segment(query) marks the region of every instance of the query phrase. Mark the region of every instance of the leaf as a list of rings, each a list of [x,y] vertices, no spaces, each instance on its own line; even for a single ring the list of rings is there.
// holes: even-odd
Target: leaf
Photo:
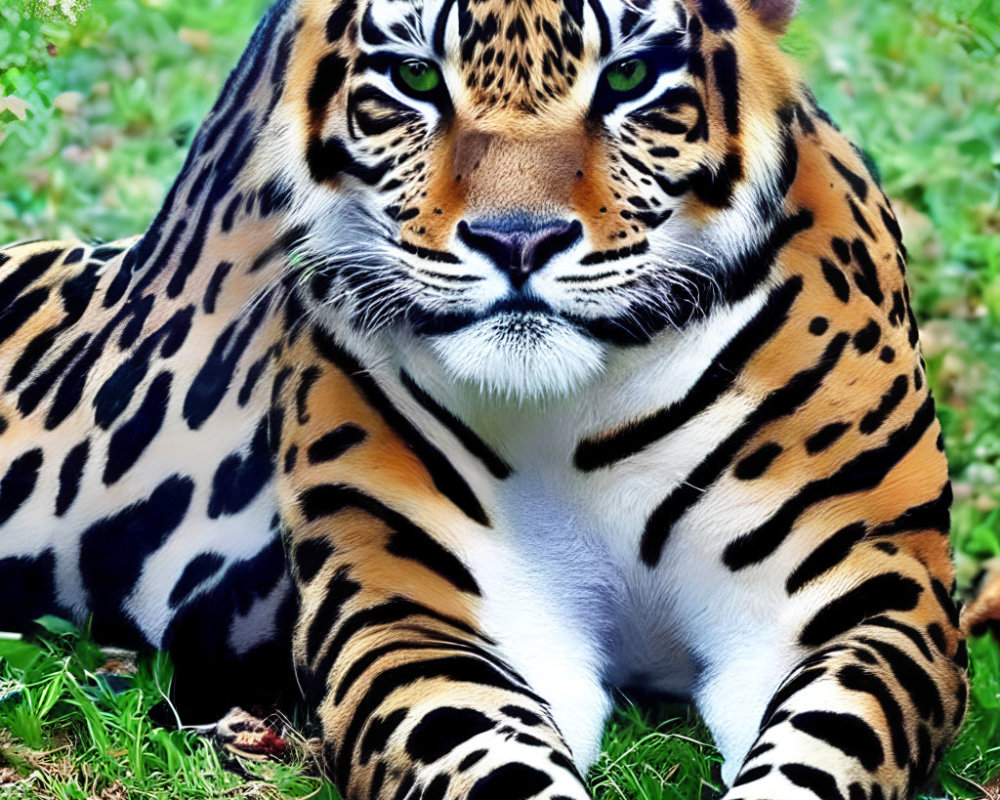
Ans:
[[[0,660],[19,670],[24,670],[42,650],[39,646],[26,642],[21,639],[14,639],[0,638]]]
[[[51,615],[46,615],[35,620],[34,622],[50,633],[57,635],[80,635],[79,628],[73,623],[58,617]]]

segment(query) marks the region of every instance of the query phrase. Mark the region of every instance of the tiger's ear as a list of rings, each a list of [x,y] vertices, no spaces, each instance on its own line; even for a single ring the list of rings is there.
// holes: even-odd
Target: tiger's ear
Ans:
[[[750,0],[751,9],[761,20],[767,26],[779,32],[783,32],[798,10],[799,6],[799,0]]]

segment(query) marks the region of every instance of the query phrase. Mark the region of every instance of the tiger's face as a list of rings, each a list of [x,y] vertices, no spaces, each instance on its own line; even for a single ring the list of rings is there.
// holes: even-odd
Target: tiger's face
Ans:
[[[788,169],[782,162],[782,120],[775,110],[787,105],[798,84],[775,43],[793,8],[788,0],[630,0],[413,0],[304,0],[302,26],[291,59],[295,125],[285,133],[302,155],[297,191],[299,221],[308,232],[302,247],[315,302],[363,334],[386,334],[433,353],[451,377],[490,391],[527,397],[571,392],[601,370],[610,348],[645,342],[666,328],[681,328],[740,282],[740,260],[765,238],[781,209]]]

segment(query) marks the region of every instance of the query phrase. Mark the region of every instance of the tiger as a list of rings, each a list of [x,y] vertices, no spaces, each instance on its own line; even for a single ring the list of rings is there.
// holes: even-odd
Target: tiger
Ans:
[[[955,736],[967,705],[966,648],[952,598],[947,461],[920,351],[899,225],[871,164],[822,110],[778,42],[797,11],[794,0],[278,0],[265,15],[194,140],[182,170],[146,232],[114,243],[38,242],[9,247],[0,256],[0,627],[20,630],[44,612],[89,621],[97,639],[171,650],[188,697],[301,691],[320,725],[324,764],[346,800],[583,800],[616,689],[692,700],[722,754],[726,800],[899,800],[918,792]],[[205,667],[224,677],[203,687]]]

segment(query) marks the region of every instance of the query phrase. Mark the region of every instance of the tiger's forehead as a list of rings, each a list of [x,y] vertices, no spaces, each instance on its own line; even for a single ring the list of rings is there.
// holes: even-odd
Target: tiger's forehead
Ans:
[[[685,26],[685,7],[676,0],[456,0],[359,0],[363,8],[357,44],[363,51],[391,50],[403,55],[434,58],[451,71],[462,92],[477,105],[531,108],[569,96],[579,80],[592,80],[603,60],[639,50],[658,35]]]

